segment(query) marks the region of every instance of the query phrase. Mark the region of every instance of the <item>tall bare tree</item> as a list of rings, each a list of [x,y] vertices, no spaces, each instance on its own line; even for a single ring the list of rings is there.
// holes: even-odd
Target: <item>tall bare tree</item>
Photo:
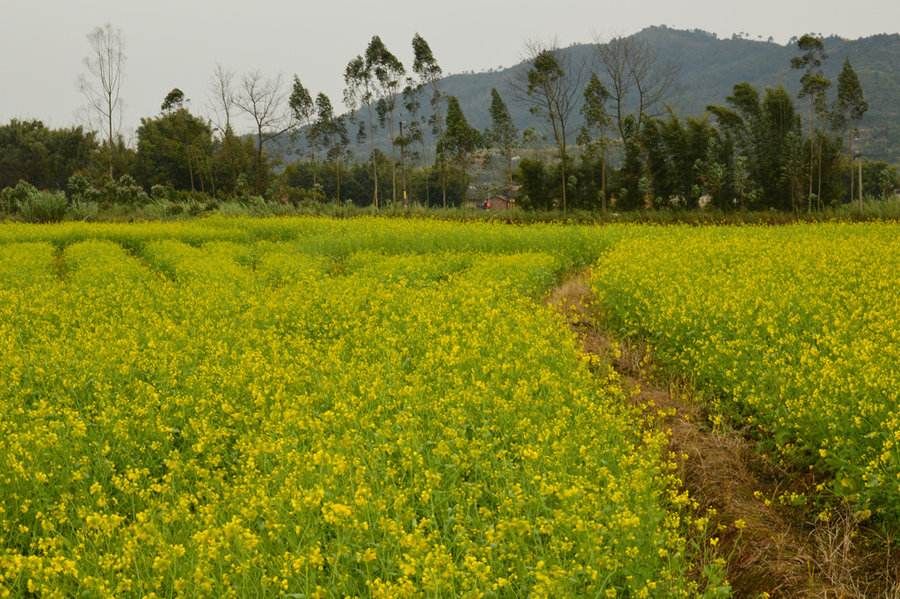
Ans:
[[[374,92],[373,75],[372,70],[368,67],[366,59],[359,54],[346,65],[344,76],[345,85],[344,94],[344,102],[353,114],[364,107],[366,116],[365,123],[360,123],[357,135],[357,142],[361,143],[368,138],[369,150],[369,158],[371,162],[373,177],[373,204],[376,210],[380,207],[377,155],[374,144]]]
[[[800,81],[800,90],[798,97],[802,99],[807,97],[809,104],[808,131],[810,150],[808,204],[808,211],[812,212],[813,198],[814,159],[818,150],[818,192],[815,196],[817,204],[821,207],[821,190],[822,186],[821,169],[821,140],[816,121],[817,116],[824,119],[828,111],[826,94],[831,83],[823,73],[822,65],[827,57],[825,51],[823,37],[811,34],[804,34],[797,42],[798,48],[804,53],[791,59],[791,68],[804,71]]]
[[[313,186],[316,187],[318,183],[317,152],[317,144],[315,137],[317,130],[312,126],[315,122],[316,112],[315,101],[307,88],[303,85],[298,76],[294,75],[292,89],[288,102],[292,117],[299,127],[295,132],[305,133],[306,142],[313,167]]]
[[[226,69],[222,65],[217,63],[209,84],[209,95],[212,111],[214,115],[216,128],[222,135],[231,130],[232,124],[232,113],[235,105],[234,72]]]
[[[613,38],[606,44],[598,42],[598,55],[610,84],[610,92],[614,107],[614,119],[621,138],[623,142],[627,134],[625,121],[629,114],[633,116],[635,123],[634,131],[640,131],[643,116],[657,116],[677,77],[678,71],[677,66],[661,59],[655,49],[643,39],[635,36]]]
[[[561,51],[556,44],[545,45],[535,41],[527,44],[527,60],[529,67],[518,80],[513,81],[512,86],[519,101],[528,107],[532,114],[543,116],[549,125],[552,135],[557,147],[560,164],[562,207],[564,214],[567,210],[568,156],[567,150],[568,138],[571,132],[571,121],[577,105],[577,97],[582,88],[584,65],[572,65],[567,53]]]
[[[108,143],[109,176],[114,177],[113,167],[114,161],[115,143],[121,124],[122,99],[120,95],[126,57],[124,51],[124,42],[121,30],[108,23],[93,30],[87,36],[90,47],[90,52],[83,61],[88,72],[79,76],[78,87],[86,99],[96,120],[96,124]]]
[[[604,214],[607,210],[607,179],[606,175],[607,165],[607,143],[606,130],[610,123],[610,118],[606,109],[606,103],[609,98],[610,94],[595,73],[592,74],[584,91],[584,103],[582,107],[582,114],[584,118],[584,125],[579,135],[579,143],[585,145],[589,152],[595,149],[599,151],[600,159],[600,172],[601,176],[600,191],[601,208]]]
[[[263,153],[264,145],[295,128],[297,124],[286,104],[287,93],[280,74],[274,77],[267,77],[258,70],[243,75],[240,89],[234,100],[234,105],[251,118],[256,130],[257,141],[255,158],[257,193],[261,193],[264,182],[263,171]]]
[[[393,150],[397,144],[395,129],[396,100],[399,94],[405,73],[404,66],[398,58],[390,52],[379,36],[374,36],[367,47],[365,55],[366,67],[372,75],[373,88],[377,114],[382,127],[386,130],[391,151],[392,185],[392,202],[396,203],[397,199],[396,161]]]
[[[442,70],[426,40],[420,34],[416,33],[412,41],[414,54],[413,71],[417,75],[419,89],[423,89],[427,87],[431,93],[429,104],[431,108],[431,113],[428,119],[434,139],[439,141],[443,135],[444,120],[443,111],[444,98],[439,83],[443,75]],[[447,203],[447,187],[446,164],[441,155],[436,152],[436,160],[439,166],[441,176],[442,196],[442,204],[446,209]],[[426,205],[430,205],[430,185],[426,183]]]
[[[864,95],[859,79],[849,60],[846,58],[838,79],[837,99],[832,110],[833,125],[838,130],[846,130],[848,135],[848,150],[850,167],[850,202],[854,201],[854,184],[855,179],[854,168],[856,161],[853,144],[854,139],[858,133],[858,126],[869,107]],[[862,190],[860,187],[859,202],[862,209],[863,197]]]

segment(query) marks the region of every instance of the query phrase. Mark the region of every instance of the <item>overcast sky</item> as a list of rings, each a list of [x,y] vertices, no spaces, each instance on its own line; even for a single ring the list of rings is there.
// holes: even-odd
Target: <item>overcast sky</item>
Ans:
[[[783,41],[798,33],[810,31],[852,38],[897,30],[900,19],[900,3],[896,0],[756,0],[752,2],[646,0],[629,2],[605,0],[441,0],[392,0],[385,2],[330,0],[315,3],[291,0],[0,0],[0,122],[13,117],[36,117],[55,127],[78,122],[79,107],[84,104],[75,84],[88,48],[86,35],[93,27],[109,22],[122,30],[126,42],[127,64],[122,96],[126,103],[124,130],[134,132],[140,116],[156,113],[166,92],[177,86],[185,92],[195,113],[207,110],[207,83],[216,63],[240,71],[257,67],[271,73],[297,74],[313,92],[326,91],[338,105],[341,95],[343,69],[349,59],[362,52],[371,35],[378,34],[407,65],[410,59],[409,41],[419,31],[430,43],[445,72],[474,71],[517,63],[525,39],[556,37],[562,45],[630,33],[649,25],[664,24],[679,28],[701,28],[724,36],[743,31]]]

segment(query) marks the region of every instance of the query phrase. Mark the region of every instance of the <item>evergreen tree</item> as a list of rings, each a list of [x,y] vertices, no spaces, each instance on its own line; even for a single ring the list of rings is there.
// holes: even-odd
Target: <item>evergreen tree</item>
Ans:
[[[351,60],[345,68],[344,79],[345,83],[344,96],[345,103],[352,112],[364,107],[366,118],[365,122],[360,122],[356,138],[359,144],[368,139],[369,153],[368,158],[371,166],[372,196],[371,200],[375,208],[379,208],[380,202],[378,168],[376,156],[374,129],[374,107],[373,74],[366,61],[362,56],[357,56]]]
[[[135,173],[139,182],[146,187],[158,184],[186,190],[214,191],[211,178],[213,145],[212,132],[208,122],[193,115],[186,108],[178,108],[154,118],[143,118],[137,132],[138,140]]]
[[[437,154],[442,160],[453,162],[465,174],[471,154],[479,145],[479,132],[470,126],[461,108],[457,98],[450,95],[447,100],[447,114],[444,133],[438,144]]]
[[[507,186],[512,188],[512,176],[513,170],[512,161],[514,148],[518,138],[518,132],[513,122],[507,107],[499,92],[494,87],[491,91],[491,103],[490,108],[491,126],[488,132],[488,138],[492,144],[500,149],[506,161]]]
[[[809,105],[808,128],[807,132],[810,149],[808,203],[808,210],[812,211],[813,193],[813,182],[815,167],[816,150],[818,150],[818,165],[819,169],[818,184],[818,202],[821,203],[821,189],[822,185],[821,168],[821,142],[816,123],[816,116],[823,117],[827,111],[826,94],[831,84],[822,71],[822,65],[827,56],[824,49],[824,43],[821,37],[805,34],[799,38],[797,44],[802,54],[792,59],[791,64],[792,68],[805,70],[800,80],[800,86],[799,98],[808,98]]]
[[[332,163],[335,173],[335,198],[337,202],[341,203],[341,190],[343,163],[345,153],[349,144],[349,139],[343,117],[335,117],[332,102],[326,94],[320,92],[315,100],[316,118],[311,127],[311,136],[319,149],[323,150],[327,161]]]
[[[731,96],[726,99],[728,106],[709,106],[707,110],[716,118],[722,135],[728,138],[728,143],[734,145],[735,159],[730,161],[731,173],[728,178],[740,184],[733,187],[740,205],[748,207],[763,208],[796,209],[796,194],[791,182],[797,171],[793,154],[797,152],[795,141],[800,135],[800,123],[789,95],[783,88],[767,89],[761,99],[758,91],[747,82],[735,85]]]
[[[387,132],[387,140],[392,152],[396,144],[395,125],[396,101],[405,72],[405,68],[399,59],[390,52],[379,36],[374,36],[366,50],[365,57],[366,70],[372,74],[372,78],[376,111],[383,129]],[[392,177],[391,183],[392,201],[396,203],[397,195],[396,159],[392,154],[390,162]]]
[[[444,124],[443,109],[444,97],[440,88],[439,82],[442,76],[442,71],[427,41],[417,33],[412,40],[414,54],[413,71],[418,79],[418,87],[427,88],[431,91],[429,103],[431,108],[431,113],[428,120],[434,140],[440,140],[443,135],[443,128]],[[439,176],[441,184],[442,204],[446,208],[448,196],[446,166],[440,155],[436,155],[436,161],[440,171]],[[425,185],[426,204],[430,206],[430,185]]]
[[[641,185],[644,167],[641,158],[641,148],[636,136],[636,123],[633,116],[629,115],[623,119],[623,133],[624,157],[622,166],[619,173],[620,193],[617,204],[619,208],[626,210],[640,209],[643,205]]]
[[[607,166],[607,144],[606,131],[611,122],[611,118],[606,109],[606,103],[611,96],[596,74],[592,75],[584,91],[584,102],[582,111],[585,121],[580,137],[579,142],[592,148],[596,143],[598,147],[600,158],[600,172],[601,176],[600,191],[601,208],[605,213],[607,209],[607,176],[606,172]]]
[[[855,158],[853,142],[858,130],[858,125],[868,108],[859,79],[849,60],[846,59],[838,78],[837,97],[832,113],[836,130],[847,132],[850,169],[850,201],[854,200],[854,187],[855,177],[854,168]],[[859,199],[861,208],[863,199],[862,189],[860,189]]]
[[[314,183],[314,187],[316,182],[315,177],[315,164],[317,160],[315,136],[316,130],[312,127],[316,113],[316,109],[314,101],[310,93],[295,74],[293,79],[292,90],[288,100],[288,103],[293,119],[302,126],[301,133],[305,133],[306,141],[311,159],[313,163]]]
[[[562,207],[563,212],[567,212],[567,198],[568,176],[567,167],[568,155],[567,150],[569,127],[576,95],[581,88],[581,82],[577,72],[569,68],[566,55],[561,53],[557,47],[546,48],[534,45],[531,49],[530,67],[519,87],[520,99],[528,105],[532,114],[543,116],[548,124],[556,144],[560,166],[560,176]]]

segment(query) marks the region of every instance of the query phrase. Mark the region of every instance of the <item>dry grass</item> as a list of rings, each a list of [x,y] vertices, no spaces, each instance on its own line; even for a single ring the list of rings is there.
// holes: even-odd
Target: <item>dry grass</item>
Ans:
[[[714,515],[713,530],[719,530],[718,554],[725,559],[729,580],[737,597],[881,598],[900,599],[900,562],[895,541],[860,527],[848,509],[835,509],[829,521],[819,521],[814,516],[772,500],[789,492],[814,494],[816,481],[813,473],[785,471],[776,467],[755,450],[754,443],[739,431],[711,425],[689,383],[669,380],[662,387],[652,373],[652,363],[644,345],[616,342],[597,326],[587,274],[583,273],[570,278],[551,292],[546,301],[562,314],[583,342],[584,351],[607,361],[618,372],[635,403],[660,417],[659,421],[670,429],[670,449],[680,459],[681,477],[693,498]]]

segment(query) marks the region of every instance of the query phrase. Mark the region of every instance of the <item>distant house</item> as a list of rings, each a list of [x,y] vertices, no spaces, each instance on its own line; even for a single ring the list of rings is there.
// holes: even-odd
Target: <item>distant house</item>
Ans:
[[[480,207],[486,210],[495,210],[499,211],[508,210],[516,206],[515,198],[499,195],[489,197],[483,201]]]

